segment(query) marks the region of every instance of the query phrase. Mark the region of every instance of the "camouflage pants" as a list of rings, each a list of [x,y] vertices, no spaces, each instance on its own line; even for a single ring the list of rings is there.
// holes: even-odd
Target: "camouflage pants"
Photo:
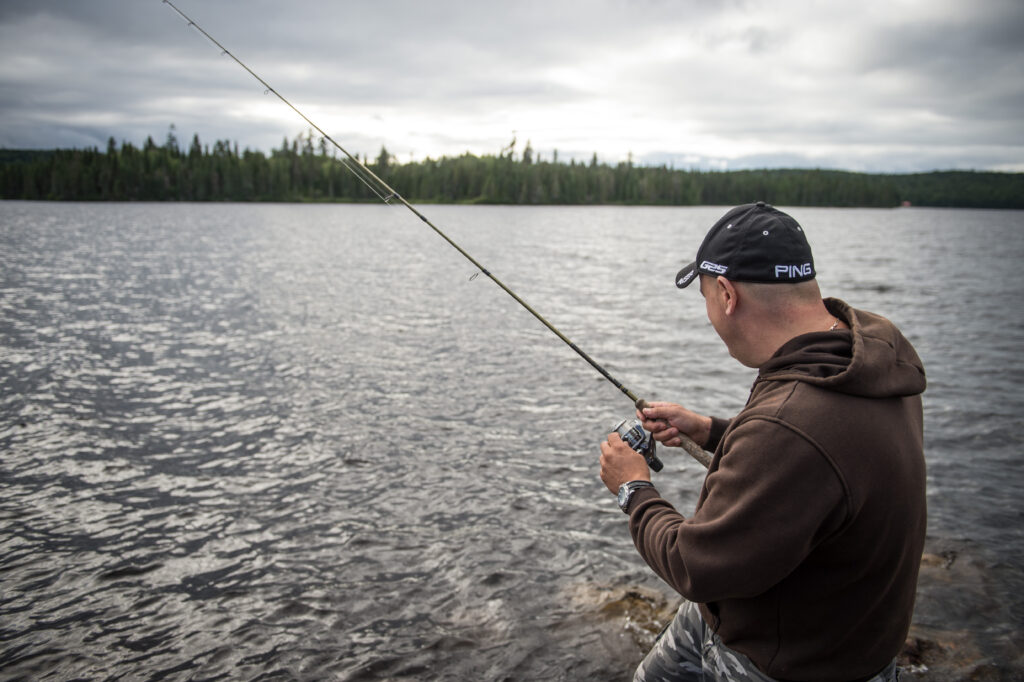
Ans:
[[[773,679],[760,672],[746,656],[725,646],[705,623],[696,604],[685,600],[673,620],[660,637],[635,672],[633,682],[773,682]],[[868,682],[898,682],[898,673],[894,661]]]

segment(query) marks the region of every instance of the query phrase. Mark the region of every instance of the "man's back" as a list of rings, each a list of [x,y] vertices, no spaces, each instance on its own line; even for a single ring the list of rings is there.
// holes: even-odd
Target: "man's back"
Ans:
[[[767,674],[784,679],[848,680],[876,673],[898,653],[909,627],[926,520],[920,393],[925,385],[922,367],[909,343],[885,319],[848,309],[842,302],[829,301],[830,310],[851,327],[851,331],[807,334],[783,346],[762,369],[746,407],[731,423],[719,442],[695,515],[685,520],[651,494],[641,495],[630,523],[639,551],[653,568],[690,600],[701,602],[704,618],[728,646],[749,656]]]
[[[668,628],[637,669],[635,680],[733,678],[844,681],[872,678],[873,682],[895,679],[895,660],[909,628],[926,525],[925,476],[921,397],[926,382],[923,367],[913,347],[888,320],[821,297],[811,249],[801,224],[764,201],[732,208],[709,229],[693,260],[677,273],[674,285],[684,290],[697,281],[709,322],[734,359],[759,373],[745,409],[731,421],[713,419],[671,402],[650,403],[638,414],[656,441],[679,446],[686,437],[714,452],[695,513],[685,519],[657,492],[644,459],[613,433],[601,447],[601,478],[629,516],[632,539],[646,562],[686,599]]]

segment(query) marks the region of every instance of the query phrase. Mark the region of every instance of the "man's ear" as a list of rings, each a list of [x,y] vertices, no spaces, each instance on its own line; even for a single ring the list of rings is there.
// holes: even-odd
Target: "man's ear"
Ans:
[[[734,284],[729,280],[723,276],[716,277],[716,285],[715,290],[717,295],[722,303],[725,314],[730,315],[734,314],[739,303],[737,290]]]

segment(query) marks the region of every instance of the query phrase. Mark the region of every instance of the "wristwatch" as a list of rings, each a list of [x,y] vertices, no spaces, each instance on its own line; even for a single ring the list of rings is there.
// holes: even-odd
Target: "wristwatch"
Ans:
[[[628,514],[629,505],[634,492],[639,489],[647,487],[654,487],[650,481],[642,480],[634,480],[622,484],[619,488],[617,499],[618,505],[623,512]]]

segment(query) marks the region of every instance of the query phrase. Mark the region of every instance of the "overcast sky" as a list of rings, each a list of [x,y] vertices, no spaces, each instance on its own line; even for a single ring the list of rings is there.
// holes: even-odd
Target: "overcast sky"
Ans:
[[[542,157],[589,159],[673,164],[677,168],[819,167],[889,172],[960,168],[1024,171],[1024,0],[769,0],[341,0],[317,2],[306,0],[174,0],[176,5],[350,151],[375,157],[383,145],[402,161],[463,153],[496,154],[515,137],[520,152],[528,140]],[[0,0],[0,148],[105,147],[108,137],[139,144],[149,135],[162,144],[172,122],[183,145],[197,133],[204,144],[223,139],[266,152],[308,128],[306,124],[160,0]]]

